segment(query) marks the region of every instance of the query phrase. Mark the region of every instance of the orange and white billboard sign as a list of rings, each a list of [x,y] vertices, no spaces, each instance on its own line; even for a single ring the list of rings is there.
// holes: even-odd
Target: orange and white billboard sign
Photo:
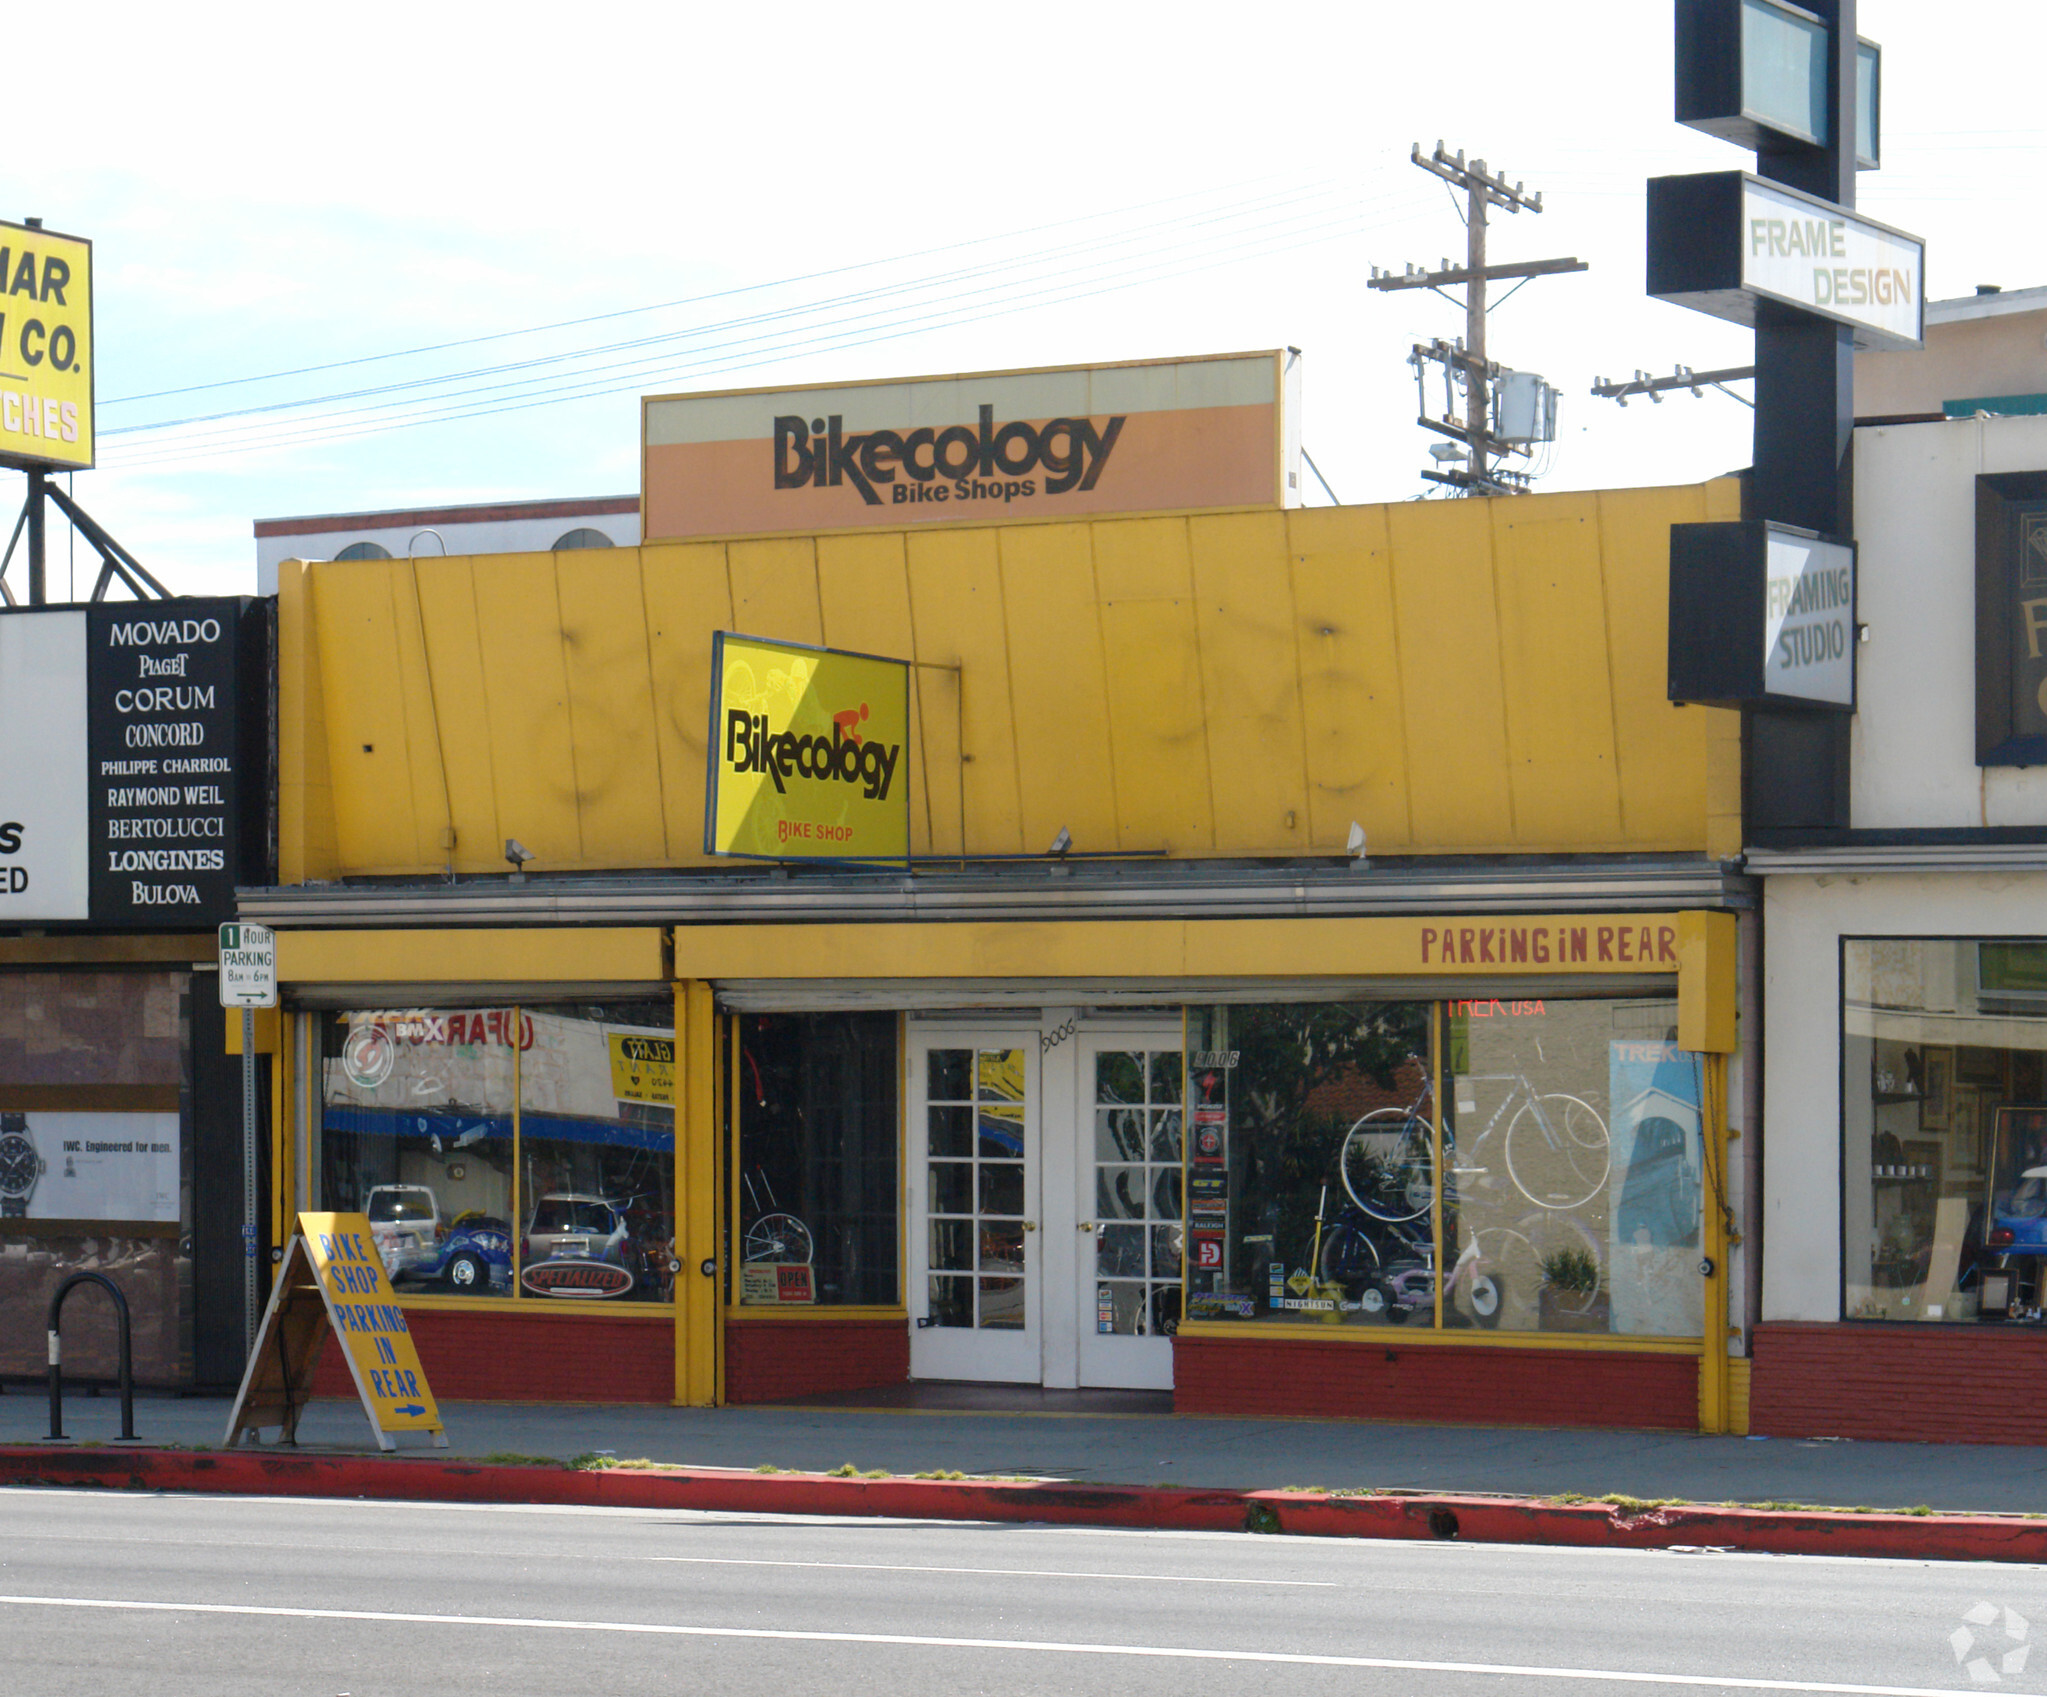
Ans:
[[[1193,359],[902,380],[822,388],[650,397],[643,401],[643,536],[649,542],[716,536],[1088,516],[1109,513],[1291,504],[1287,390],[1298,363],[1289,352],[1265,352]]]

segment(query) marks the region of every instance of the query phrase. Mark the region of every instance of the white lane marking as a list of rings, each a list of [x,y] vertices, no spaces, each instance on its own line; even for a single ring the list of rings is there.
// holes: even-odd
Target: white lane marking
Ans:
[[[805,1560],[654,1556],[627,1558],[642,1561],[699,1565],[721,1565],[935,1574],[1074,1579],[1097,1579],[1289,1587],[1294,1588],[1342,1588],[1340,1582],[1060,1570],[1022,1570],[951,1566],[860,1563]]]
[[[456,1626],[760,1641],[803,1642],[1201,1661],[1263,1665],[1287,1665],[1642,1684],[1683,1688],[1820,1694],[1824,1697],[1953,1697],[1953,1689],[1523,1665],[1264,1651],[891,1634],[485,1616],[0,1594],[0,1606],[39,1607],[389,1624]]]

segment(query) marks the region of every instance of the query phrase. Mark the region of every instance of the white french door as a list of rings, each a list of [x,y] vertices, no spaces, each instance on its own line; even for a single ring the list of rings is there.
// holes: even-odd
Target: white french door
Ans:
[[[1182,1300],[1183,1207],[1182,1194],[1183,1065],[1179,1030],[1081,1035],[1074,1116],[1077,1142],[1074,1230],[1067,1235],[1079,1245],[1078,1383],[1088,1387],[1170,1389],[1173,1381],[1172,1334],[1177,1330]],[[1059,1232],[1059,1224],[1047,1219],[1048,1234]]]
[[[1019,1383],[1041,1382],[1044,1295],[1039,1210],[1041,1163],[1038,1030],[1033,1027],[912,1029],[909,1058],[911,1377]]]
[[[1042,1022],[1019,1026],[911,1025],[908,1058],[911,1376],[915,1378],[1137,1389],[1169,1389],[1182,1286],[1182,1057],[1177,1026],[1088,1030],[1067,1010],[1048,1010]]]

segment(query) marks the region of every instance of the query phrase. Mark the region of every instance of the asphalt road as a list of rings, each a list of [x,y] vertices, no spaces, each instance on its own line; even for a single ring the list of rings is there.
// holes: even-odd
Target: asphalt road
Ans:
[[[1439,1697],[1531,1692],[2025,1692],[2047,1687],[2047,1651],[2035,1678],[2009,1659],[2047,1629],[2047,1568],[1422,1544],[657,1512],[0,1490],[0,1689],[40,1696],[507,1697],[514,1693],[1003,1693],[1337,1692]]]

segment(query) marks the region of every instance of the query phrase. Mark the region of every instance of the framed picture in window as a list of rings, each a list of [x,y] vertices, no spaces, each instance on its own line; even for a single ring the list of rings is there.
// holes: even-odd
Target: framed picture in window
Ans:
[[[1981,1123],[1980,1098],[1975,1091],[1956,1090],[1943,1143],[1945,1187],[1951,1191],[1966,1183],[1980,1178],[1984,1169]]]
[[[1958,1083],[2000,1089],[2004,1083],[2004,1053],[1996,1049],[1966,1046],[1955,1050],[1955,1076]]]
[[[1926,1130],[1945,1130],[1949,1123],[1954,1085],[1954,1053],[1953,1049],[1928,1047],[1923,1052],[1922,1093],[1920,1119],[1921,1127]]]

